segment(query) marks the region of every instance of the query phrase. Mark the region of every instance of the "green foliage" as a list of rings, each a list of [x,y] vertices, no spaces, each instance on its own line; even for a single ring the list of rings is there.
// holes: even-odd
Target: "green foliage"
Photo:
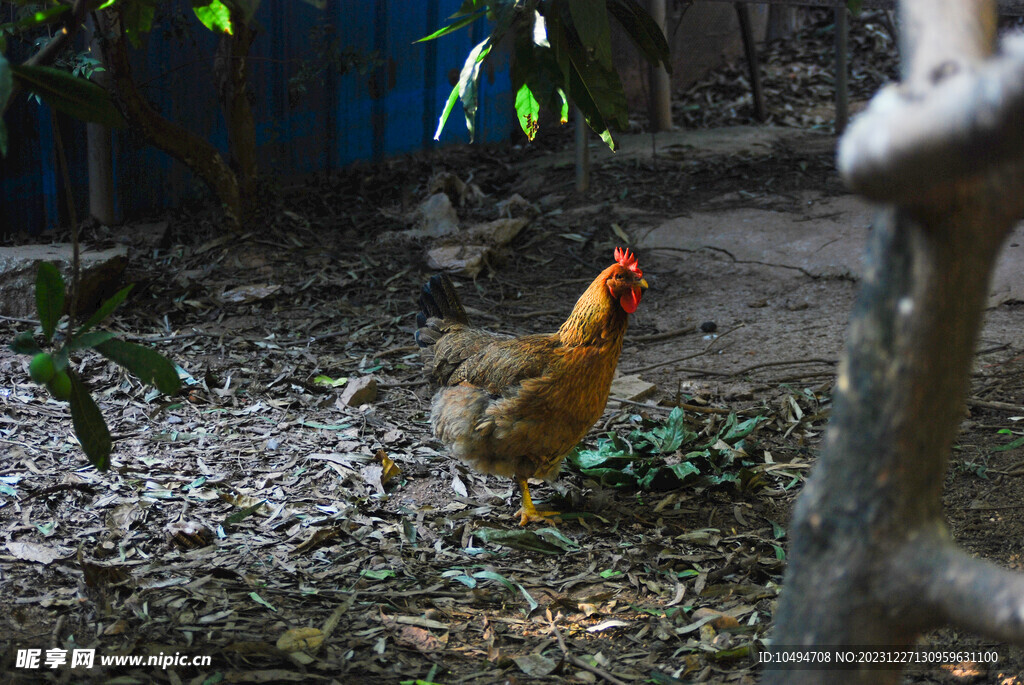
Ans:
[[[712,431],[696,432],[687,426],[683,410],[677,406],[663,423],[636,418],[641,424],[624,439],[613,432],[600,439],[595,449],[576,448],[567,457],[567,461],[583,474],[611,487],[632,487],[648,490],[669,489],[698,482],[713,485],[731,482],[742,488],[756,487],[759,478],[750,471],[751,462],[745,453],[746,440],[764,418],[760,415],[740,422],[734,413]]]
[[[68,366],[68,355],[73,350],[93,349],[166,394],[175,394],[181,387],[175,366],[160,354],[146,347],[117,339],[112,332],[92,329],[110,315],[124,300],[130,290],[129,285],[101,304],[98,310],[76,331],[65,336],[60,346],[51,352],[44,351],[37,343],[31,331],[18,333],[9,347],[16,353],[32,356],[28,371],[33,381],[43,384],[56,400],[69,401],[74,431],[89,461],[102,470],[108,468],[112,439],[102,414],[83,382]],[[59,270],[52,264],[43,262],[38,268],[36,282],[36,302],[41,332],[46,343],[52,343],[59,330],[65,302],[65,284]]]
[[[193,0],[193,11],[202,24],[213,33],[221,33],[232,34],[231,12],[229,8],[219,0],[207,0],[203,2],[199,0]]]
[[[58,110],[82,120],[98,123],[114,128],[126,126],[124,120],[105,90],[93,83],[57,68],[41,66],[11,65],[10,69],[14,78],[24,88],[39,96],[48,104]]]
[[[465,0],[450,24],[421,39],[425,41],[442,37],[485,17],[493,22],[491,34],[471,51],[441,116],[436,134],[437,140],[458,98],[462,101],[472,138],[477,105],[480,64],[505,35],[511,33],[513,40],[512,86],[516,96],[517,116],[526,135],[531,139],[536,135],[540,109],[556,111],[562,124],[567,120],[569,99],[581,109],[589,126],[614,150],[615,145],[609,127],[626,128],[628,119],[625,96],[612,59],[610,40],[610,17],[615,19],[649,62],[670,69],[667,43],[661,30],[646,11],[634,0],[526,0]]]

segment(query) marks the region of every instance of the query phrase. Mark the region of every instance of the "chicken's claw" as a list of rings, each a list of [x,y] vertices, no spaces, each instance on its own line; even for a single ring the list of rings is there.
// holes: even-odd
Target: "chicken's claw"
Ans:
[[[525,526],[530,522],[544,523],[554,526],[558,523],[551,517],[556,517],[560,516],[560,512],[554,511],[540,511],[531,506],[529,509],[521,508],[514,514],[520,517],[519,526]]]
[[[522,507],[514,514],[520,516],[520,526],[524,526],[531,522],[546,523],[550,525],[555,525],[555,521],[550,517],[556,517],[560,515],[560,512],[554,511],[540,511],[536,509],[532,501],[529,491],[527,479],[523,478],[516,478],[520,487],[522,496]]]

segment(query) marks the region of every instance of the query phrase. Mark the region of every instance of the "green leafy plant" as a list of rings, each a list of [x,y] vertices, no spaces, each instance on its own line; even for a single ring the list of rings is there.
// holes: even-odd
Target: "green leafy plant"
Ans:
[[[69,356],[72,352],[92,349],[125,368],[144,382],[153,385],[164,394],[176,394],[180,388],[180,381],[173,363],[157,352],[144,346],[120,340],[112,332],[94,329],[124,301],[133,286],[124,288],[107,300],[78,329],[64,335],[62,340],[57,340],[65,304],[65,282],[56,266],[43,262],[38,268],[35,289],[36,304],[43,341],[51,347],[49,351],[40,346],[32,331],[23,331],[17,335],[11,345],[13,352],[32,356],[28,371],[33,381],[45,386],[55,399],[69,402],[74,431],[90,462],[102,470],[107,469],[112,446],[112,438],[101,412],[82,381],[69,365]]]
[[[745,451],[746,440],[765,418],[758,416],[741,421],[733,413],[710,434],[701,435],[687,426],[683,410],[677,406],[662,423],[635,417],[641,424],[624,438],[613,432],[599,439],[595,449],[575,448],[566,459],[583,474],[611,487],[634,487],[646,490],[662,490],[699,482],[714,485],[730,482],[743,489],[757,487],[761,478],[750,470],[754,464]]]
[[[661,29],[635,0],[465,0],[459,10],[451,15],[452,23],[419,40],[424,41],[440,38],[484,18],[492,22],[491,34],[471,50],[441,115],[435,138],[439,136],[457,101],[462,100],[468,130],[472,139],[478,102],[480,67],[490,55],[494,46],[510,35],[513,55],[511,77],[517,114],[522,129],[531,140],[537,133],[541,109],[557,112],[562,123],[567,121],[570,101],[581,109],[589,126],[614,150],[615,146],[609,127],[624,129],[628,126],[626,99],[612,59],[610,19],[615,19],[652,65],[662,64],[670,71],[668,44]]]

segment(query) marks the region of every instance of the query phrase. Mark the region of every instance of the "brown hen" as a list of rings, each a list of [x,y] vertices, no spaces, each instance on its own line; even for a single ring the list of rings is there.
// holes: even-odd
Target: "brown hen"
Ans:
[[[436,437],[450,448],[451,453],[480,471],[515,478],[521,490],[520,526],[532,521],[547,521],[559,512],[537,510],[531,501],[528,478],[555,479],[565,455],[581,440],[603,413],[622,345],[629,314],[635,311],[647,284],[632,252],[615,248],[616,263],[603,270],[580,297],[569,316],[556,333],[511,337],[472,327],[447,274],[436,275],[422,288],[415,340],[423,350],[426,370],[441,387],[432,400],[431,422]]]

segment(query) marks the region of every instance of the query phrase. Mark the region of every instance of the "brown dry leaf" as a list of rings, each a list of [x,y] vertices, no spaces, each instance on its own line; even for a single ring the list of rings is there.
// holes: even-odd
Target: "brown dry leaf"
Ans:
[[[382,485],[386,485],[392,479],[401,474],[401,470],[395,462],[389,458],[388,454],[383,450],[378,450],[375,454],[374,458],[382,466],[382,473],[380,479]]]
[[[396,643],[413,648],[424,653],[431,653],[436,652],[443,648],[446,638],[444,643],[427,630],[416,626],[408,625],[403,625],[398,628],[395,638]]]
[[[320,629],[313,627],[304,627],[291,629],[282,634],[275,646],[280,650],[288,653],[301,651],[315,653],[319,648],[323,641],[323,634]]]
[[[239,493],[220,492],[220,497],[223,501],[227,502],[241,509],[246,509],[257,506],[261,504],[255,513],[265,515],[269,515],[272,511],[270,505],[264,502],[265,498],[255,497]]]
[[[341,531],[339,527],[332,527],[328,528],[322,528],[317,530],[306,540],[291,550],[290,555],[299,555],[317,547],[324,543],[337,537]]]
[[[15,557],[21,560],[47,565],[58,559],[66,559],[74,554],[73,550],[56,546],[27,542],[8,541],[5,548]]]
[[[559,663],[541,654],[534,653],[525,655],[511,657],[513,661],[520,670],[525,674],[532,677],[544,677],[554,672],[558,667]]]
[[[711,618],[709,625],[713,626],[716,630],[721,630],[740,627],[739,621],[733,616],[709,607],[703,607],[693,612],[692,618],[696,619]]]
[[[186,550],[202,548],[212,543],[214,538],[214,532],[204,525],[194,521],[176,521],[168,524],[165,529],[168,540],[178,548]]]

